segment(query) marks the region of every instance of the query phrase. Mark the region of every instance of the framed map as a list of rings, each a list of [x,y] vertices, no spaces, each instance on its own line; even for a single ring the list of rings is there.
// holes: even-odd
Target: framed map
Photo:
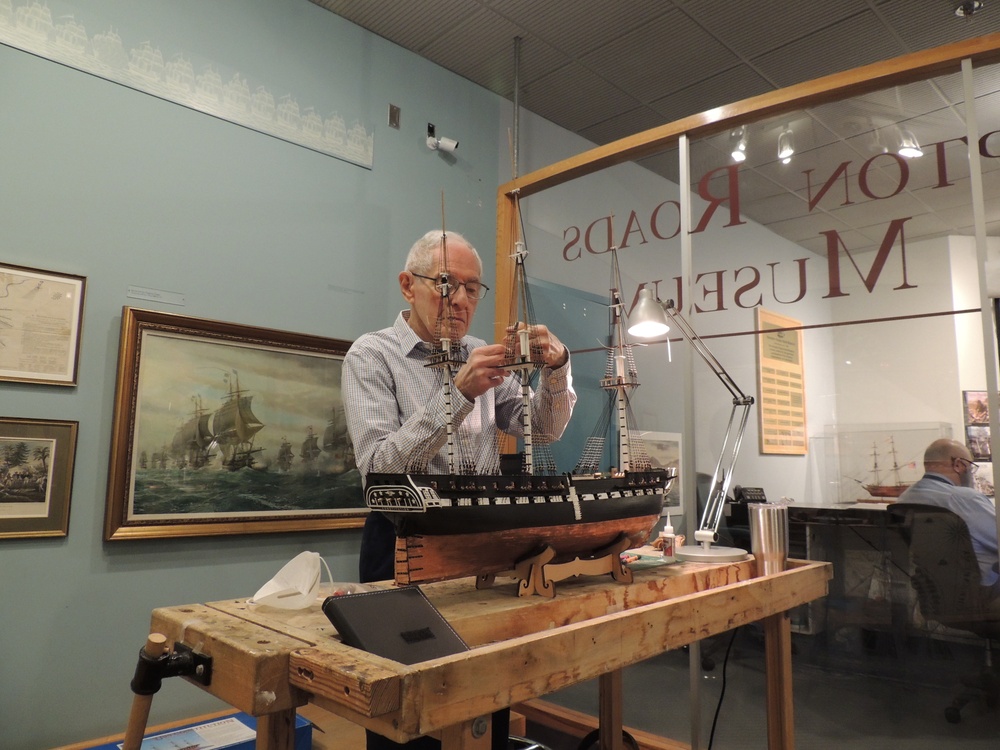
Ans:
[[[0,380],[71,386],[77,385],[77,377],[86,277],[58,273],[0,263]]]

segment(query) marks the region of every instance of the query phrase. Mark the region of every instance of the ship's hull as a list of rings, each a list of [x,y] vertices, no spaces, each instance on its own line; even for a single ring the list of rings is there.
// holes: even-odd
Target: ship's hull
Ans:
[[[870,484],[864,486],[865,490],[874,497],[898,498],[910,485],[908,484],[886,485],[878,485]]]
[[[516,529],[618,521],[637,516],[659,515],[674,475],[671,471],[655,469],[643,472],[629,472],[619,476],[570,476],[489,475],[459,476],[417,474],[369,474],[366,478],[366,503],[370,509],[383,512],[393,523],[398,536],[422,535],[433,536],[501,531]]]
[[[524,559],[548,547],[554,551],[553,563],[591,556],[606,547],[626,539],[628,548],[645,543],[659,519],[665,498],[676,473],[660,469],[644,472],[630,472],[620,476],[456,476],[405,474],[370,474],[366,479],[366,504],[392,520],[396,533],[395,581],[405,584],[508,571]]]

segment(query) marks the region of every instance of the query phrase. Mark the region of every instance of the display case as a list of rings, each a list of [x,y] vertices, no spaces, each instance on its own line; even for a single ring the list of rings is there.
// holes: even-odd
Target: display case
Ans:
[[[845,425],[827,426],[824,435],[810,441],[810,448],[816,452],[813,465],[818,475],[814,483],[818,496],[810,499],[817,504],[884,503],[893,501],[911,484],[923,475],[923,453],[929,444],[938,438],[953,438],[953,426],[944,422],[892,423],[864,425]]]

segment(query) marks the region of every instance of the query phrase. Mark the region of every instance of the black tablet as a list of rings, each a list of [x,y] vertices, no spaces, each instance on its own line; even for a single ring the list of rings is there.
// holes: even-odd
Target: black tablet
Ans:
[[[407,665],[465,651],[469,648],[418,586],[406,586],[368,592],[328,597],[321,608],[346,644]]]

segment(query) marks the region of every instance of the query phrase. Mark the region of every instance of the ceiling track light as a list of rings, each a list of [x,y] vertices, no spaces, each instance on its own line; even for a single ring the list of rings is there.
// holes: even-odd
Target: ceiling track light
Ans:
[[[959,0],[955,3],[954,12],[956,16],[964,18],[969,18],[984,7],[984,0]]]
[[[906,158],[917,158],[922,156],[923,152],[919,143],[913,133],[909,129],[900,127],[899,132],[899,145],[898,154]]]
[[[795,152],[794,143],[794,133],[787,125],[778,137],[778,157],[784,164],[788,164]]]
[[[731,158],[738,163],[745,161],[746,157],[747,141],[747,134],[744,126],[741,126],[731,131],[730,136]]]

